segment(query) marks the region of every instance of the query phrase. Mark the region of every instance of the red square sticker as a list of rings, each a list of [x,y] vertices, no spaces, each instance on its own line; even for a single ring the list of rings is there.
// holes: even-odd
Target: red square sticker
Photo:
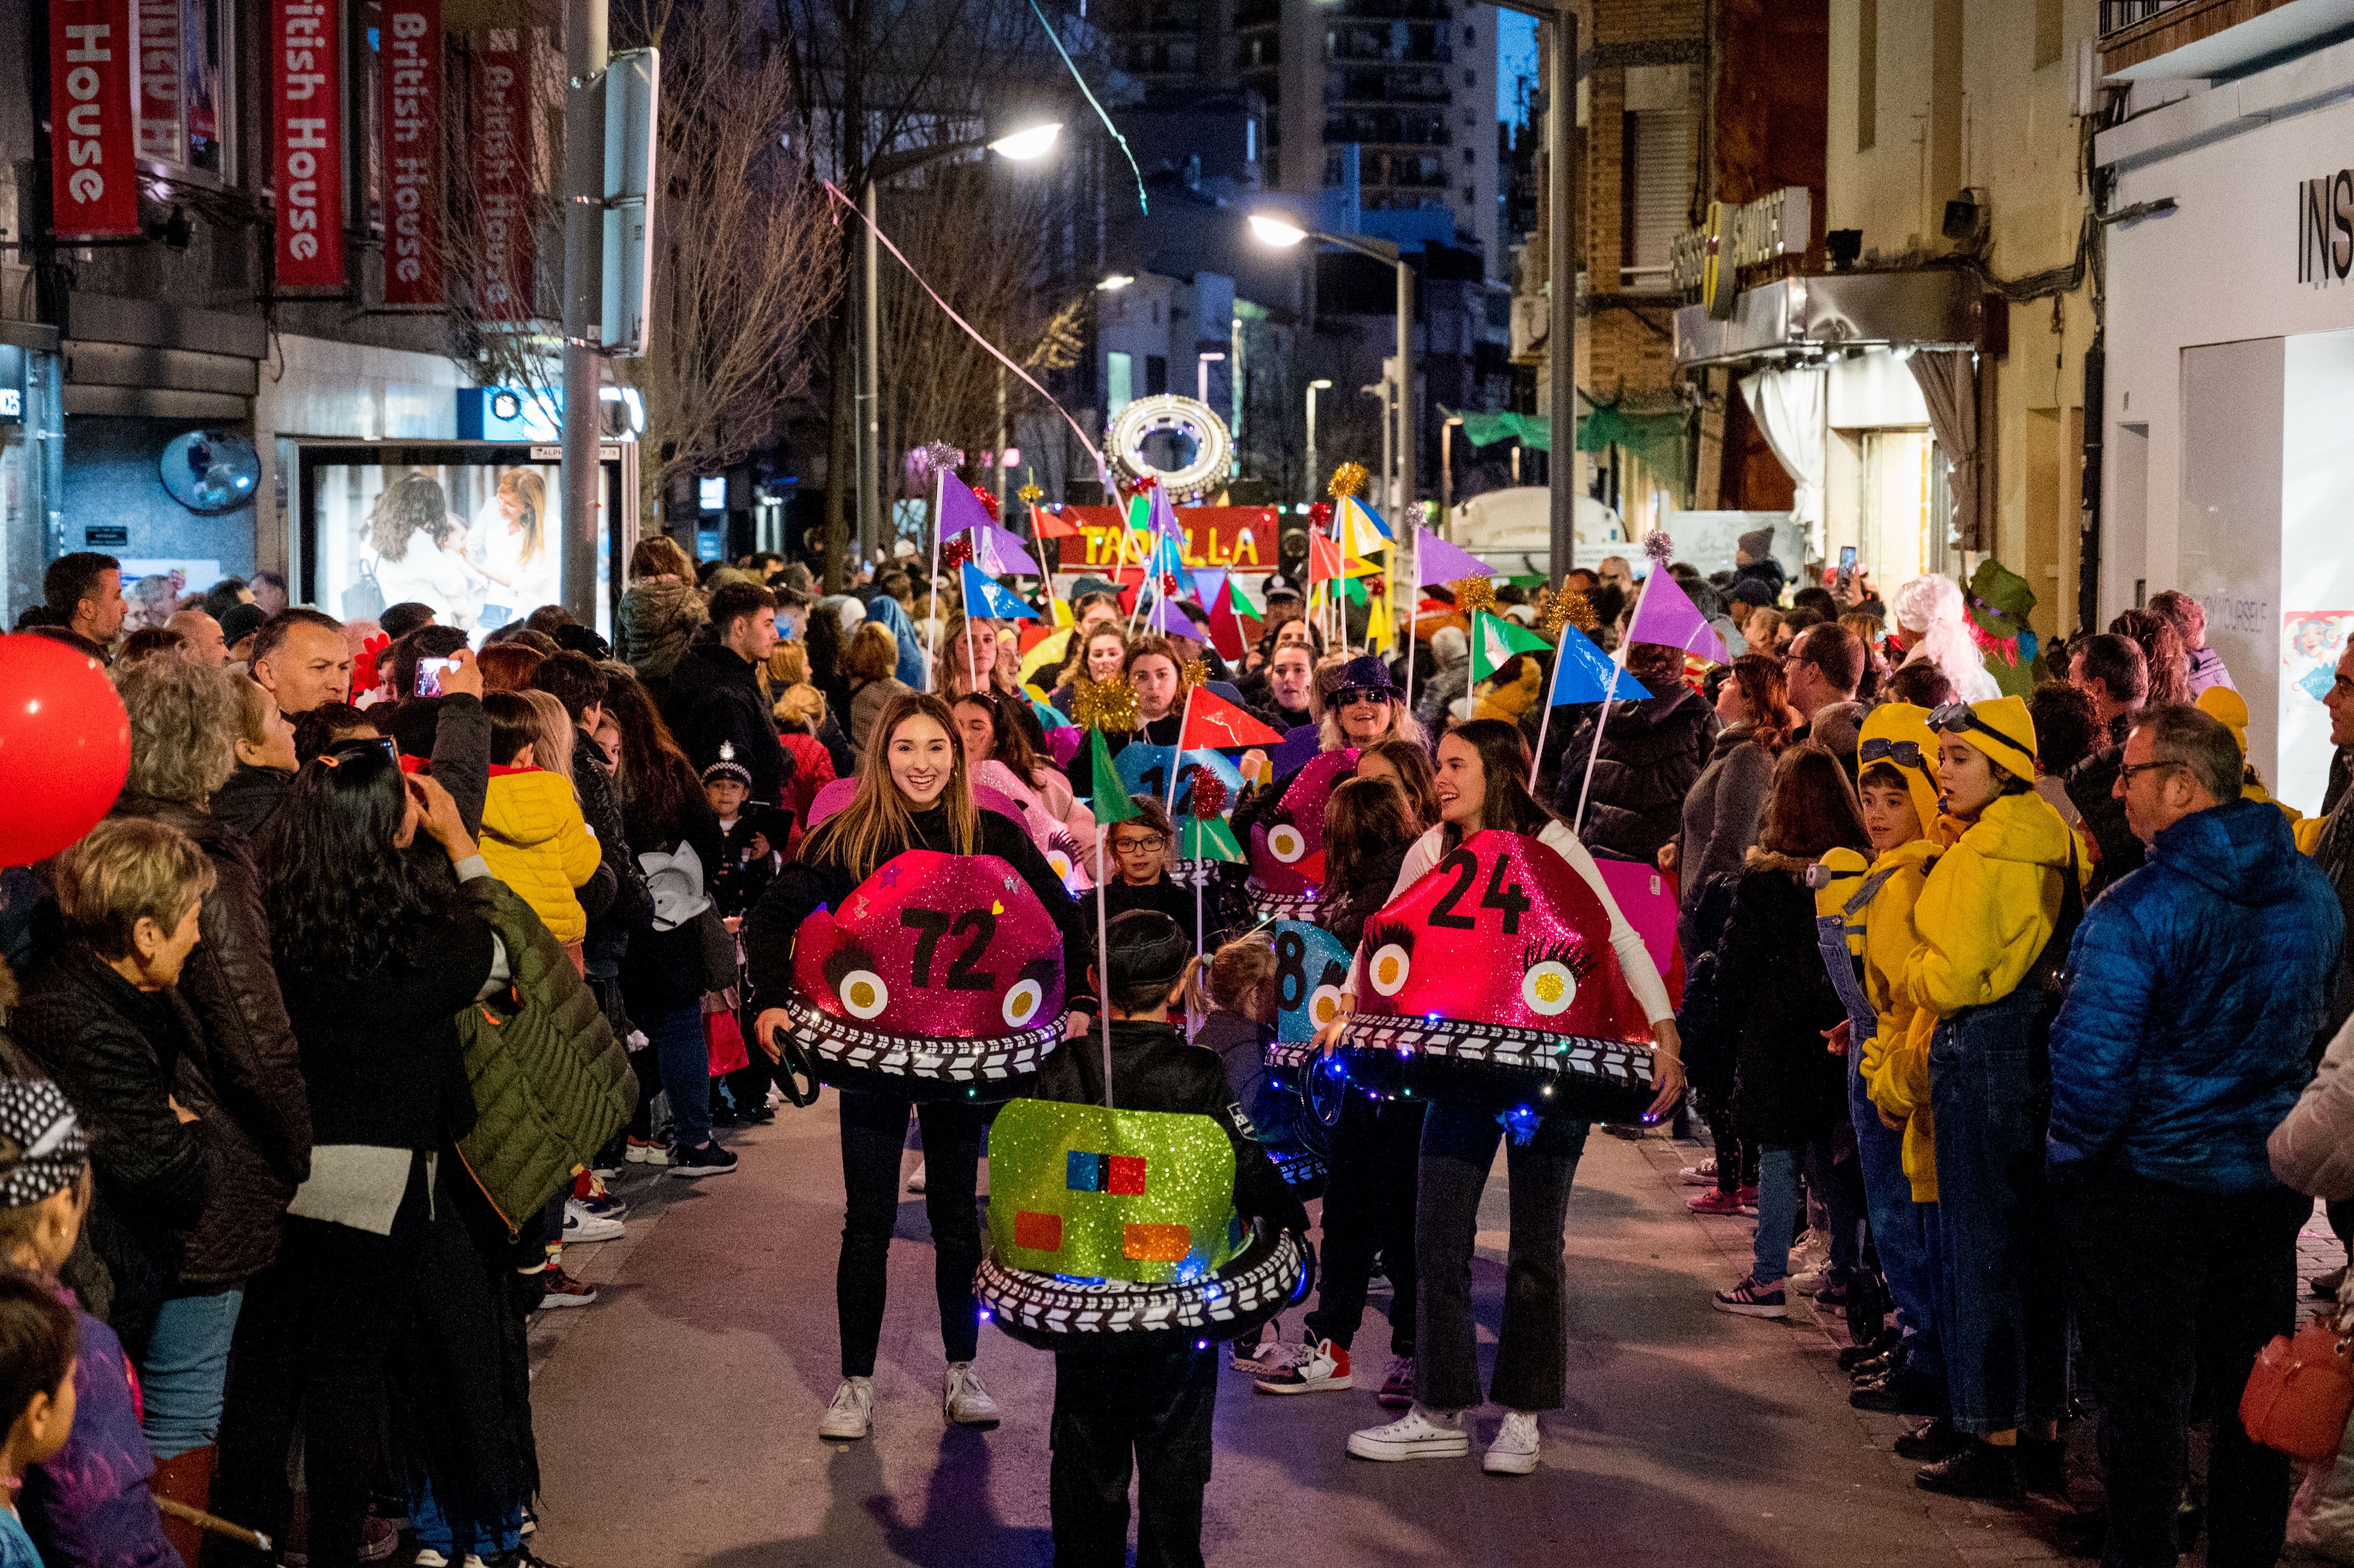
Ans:
[[[1143,1156],[1115,1156],[1108,1158],[1108,1171],[1106,1191],[1111,1194],[1132,1196],[1143,1195],[1147,1189],[1147,1160]]]
[[[1024,1211],[1018,1211],[1015,1219],[1015,1245],[1021,1248],[1049,1252],[1059,1251],[1062,1245],[1062,1217],[1055,1214]]]

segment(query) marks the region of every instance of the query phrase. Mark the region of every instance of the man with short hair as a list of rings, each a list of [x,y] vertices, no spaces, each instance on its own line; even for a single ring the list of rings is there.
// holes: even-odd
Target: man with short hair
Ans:
[[[260,608],[265,617],[273,617],[283,612],[290,607],[291,598],[286,579],[276,571],[262,571],[255,574],[249,584],[252,602]]]
[[[281,712],[290,722],[326,703],[348,702],[354,661],[341,622],[316,609],[294,607],[269,619],[256,634],[249,660],[252,677],[277,700]]]
[[[241,665],[249,666],[253,645],[267,619],[257,605],[248,602],[239,602],[231,605],[218,620],[228,659]]]
[[[2147,665],[2142,649],[2129,639],[2111,632],[2086,637],[2071,651],[2069,682],[2092,698],[2099,730],[2094,749],[2066,776],[2066,791],[2094,841],[2100,858],[2085,891],[2093,896],[2144,863],[2143,842],[2132,832],[2116,786],[2126,735],[2147,696]]]
[[[166,620],[165,630],[178,633],[186,640],[182,654],[194,662],[207,666],[221,666],[228,662],[228,645],[220,624],[204,609],[191,608],[176,611]]]
[[[2070,948],[2068,993],[2051,1031],[2048,1160],[2084,1365],[2102,1412],[2099,1448],[2107,1492],[2107,1564],[2172,1563],[2195,1390],[2212,1396],[2207,1528],[2211,1563],[2271,1563],[2281,1551],[2293,1480],[2288,1457],[2253,1443],[2237,1419],[2238,1393],[2259,1350],[2295,1325],[2296,1240],[2312,1200],[2278,1183],[2267,1157],[2266,1138],[2298,1101],[2341,952],[2344,921],[2328,881],[2299,853],[2282,812],[2240,796],[2242,757],[2229,728],[2191,707],[2165,705],[2134,719],[2114,788],[2149,859],[2087,908]]]
[[[1837,757],[1853,779],[1857,765],[1857,742],[1866,709],[1854,700],[1867,660],[1862,642],[1852,630],[1833,621],[1808,625],[1791,642],[1784,670],[1788,701],[1803,716],[1794,738],[1814,740]]]
[[[201,608],[218,621],[237,604],[253,604],[255,596],[244,579],[229,576],[215,583],[205,593]]]
[[[120,564],[116,557],[93,552],[74,552],[51,562],[44,574],[44,599],[55,620],[53,627],[35,629],[80,650],[103,663],[111,663],[111,647],[127,617],[128,606],[122,593]]]
[[[723,743],[751,775],[751,800],[766,805],[779,805],[792,771],[792,758],[783,748],[758,683],[757,668],[775,647],[775,598],[766,587],[729,580],[716,587],[709,599],[710,640],[694,642],[674,668],[663,701],[663,717],[699,773],[720,760]]]
[[[397,641],[422,628],[436,624],[436,612],[430,605],[412,600],[388,605],[376,618],[380,629],[386,636]]]

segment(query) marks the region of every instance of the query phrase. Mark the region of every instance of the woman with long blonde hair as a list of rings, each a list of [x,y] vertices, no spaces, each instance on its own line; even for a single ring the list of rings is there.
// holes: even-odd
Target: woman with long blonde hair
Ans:
[[[758,1013],[754,1038],[774,1058],[779,1031],[790,1033],[795,933],[819,908],[842,909],[871,874],[907,850],[993,856],[1014,869],[1065,934],[1066,987],[1076,984],[1091,960],[1091,933],[1076,905],[1020,822],[976,806],[954,715],[939,696],[902,692],[877,716],[863,757],[852,801],[810,832],[744,924],[743,938]],[[978,1159],[986,1108],[964,1100],[912,1100],[889,1089],[841,1088],[842,1166],[848,1203],[836,1283],[842,1382],[820,1424],[820,1436],[839,1440],[864,1438],[872,1425],[874,1373],[885,1303],[887,1255],[897,1214],[901,1155],[912,1107],[920,1122],[928,1168],[926,1202],[936,1251],[935,1282],[947,1367],[943,1410],[957,1424],[993,1428],[999,1413],[974,1368],[979,1323],[970,1288],[981,1255],[976,1200]]]

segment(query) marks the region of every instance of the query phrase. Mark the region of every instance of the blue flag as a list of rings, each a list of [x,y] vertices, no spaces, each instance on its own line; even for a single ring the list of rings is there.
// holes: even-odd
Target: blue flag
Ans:
[[[961,567],[962,593],[968,615],[977,619],[995,620],[1037,620],[1038,614],[1010,591],[993,580],[970,562]]]
[[[1574,627],[1564,626],[1556,655],[1554,678],[1550,704],[1554,706],[1603,701],[1606,695],[1619,701],[1641,700],[1653,694],[1618,666],[1586,636]]]

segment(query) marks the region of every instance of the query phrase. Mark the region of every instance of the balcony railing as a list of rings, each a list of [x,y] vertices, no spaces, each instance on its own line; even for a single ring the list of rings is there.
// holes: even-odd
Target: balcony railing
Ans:
[[[2099,21],[2100,36],[2106,37],[2183,4],[2188,0],[2101,0]]]

